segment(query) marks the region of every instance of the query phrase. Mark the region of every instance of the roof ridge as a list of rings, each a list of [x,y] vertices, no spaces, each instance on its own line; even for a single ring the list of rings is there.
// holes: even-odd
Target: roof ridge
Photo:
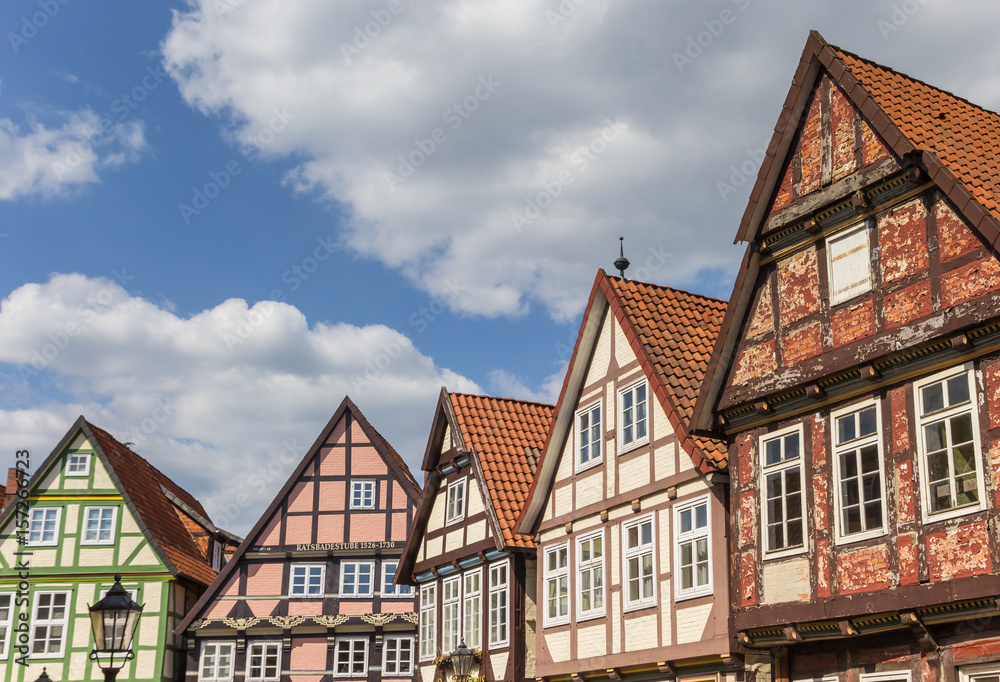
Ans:
[[[533,400],[527,400],[515,398],[507,398],[498,396],[494,396],[486,394],[475,394],[449,391],[449,395],[454,396],[460,396],[506,402],[514,402],[524,404],[531,404],[546,408],[554,408],[554,405]]]
[[[626,284],[641,284],[653,287],[710,301],[716,302],[724,306],[728,305],[728,301],[722,299],[675,287],[637,280],[631,280],[611,275],[607,275],[608,279]]]

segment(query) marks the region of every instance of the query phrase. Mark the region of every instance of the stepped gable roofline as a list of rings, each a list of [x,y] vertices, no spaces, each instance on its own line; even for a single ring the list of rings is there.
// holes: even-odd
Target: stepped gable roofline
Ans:
[[[419,496],[419,488],[402,459],[374,429],[349,397],[345,396],[341,404],[292,472],[284,484],[229,560],[192,608],[173,631],[177,635],[182,634],[193,621],[198,617],[232,572],[240,560],[262,531],[265,525],[280,508],[281,503],[290,493],[293,487],[305,469],[318,452],[336,426],[349,410],[364,431],[410,498],[416,501]],[[405,471],[397,471],[401,464]]]
[[[534,484],[518,521],[519,532],[529,534],[537,530],[545,500],[549,495],[564,442],[570,431],[583,380],[606,313],[610,311],[615,317],[645,373],[653,393],[664,410],[681,444],[702,474],[722,470],[728,466],[728,454],[724,443],[715,437],[698,434],[689,428],[691,414],[726,307],[724,301],[668,287],[610,276],[602,269],[598,269],[547,438],[543,448]]]

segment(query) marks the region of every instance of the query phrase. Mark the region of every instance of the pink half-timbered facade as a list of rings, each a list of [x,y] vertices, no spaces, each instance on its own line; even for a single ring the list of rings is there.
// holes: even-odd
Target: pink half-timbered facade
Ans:
[[[176,631],[187,636],[188,682],[323,682],[340,679],[409,681],[415,678],[417,655],[415,590],[394,584],[395,574],[420,495],[420,488],[400,456],[370,424],[350,398],[346,398],[236,553]]]

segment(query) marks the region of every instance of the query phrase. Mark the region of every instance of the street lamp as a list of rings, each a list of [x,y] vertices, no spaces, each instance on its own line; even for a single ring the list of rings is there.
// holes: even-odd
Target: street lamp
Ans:
[[[453,670],[452,682],[468,682],[473,661],[474,653],[467,647],[463,637],[460,645],[451,655]]]
[[[114,585],[101,600],[89,608],[95,647],[89,658],[99,663],[105,674],[105,682],[114,682],[120,669],[135,656],[130,647],[143,607],[132,600],[127,591],[121,586],[121,574],[116,572]],[[102,664],[101,659],[106,659],[106,665]]]

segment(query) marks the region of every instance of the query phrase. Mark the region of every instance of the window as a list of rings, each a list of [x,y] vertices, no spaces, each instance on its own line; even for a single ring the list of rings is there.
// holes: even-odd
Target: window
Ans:
[[[312,597],[323,598],[325,591],[325,564],[293,564],[291,568],[289,590],[289,597]],[[355,571],[355,587],[357,578]]]
[[[436,584],[422,585],[420,591],[419,633],[420,659],[424,661],[434,658],[436,651]]]
[[[959,678],[960,682],[1000,682],[1000,664],[994,662],[985,665],[965,666],[959,669]]]
[[[878,402],[871,401],[861,406],[852,406],[846,410],[833,413],[832,424],[834,443],[834,455],[838,485],[836,492],[838,509],[837,526],[838,539],[852,541],[881,535],[884,531],[885,508],[884,503],[885,497],[882,473],[883,465],[880,432],[880,412]]]
[[[601,418],[601,403],[599,402],[591,406],[579,411],[576,416],[577,426],[576,434],[577,438],[577,471],[584,470],[599,463],[602,457]]]
[[[67,460],[67,464],[65,472],[66,476],[79,477],[85,477],[89,475],[91,455],[88,453],[69,453]]]
[[[281,642],[256,642],[248,645],[247,652],[247,667],[246,680],[258,682],[263,681],[276,681],[280,679],[280,662]]]
[[[567,542],[545,550],[546,615],[545,626],[557,625],[567,623],[569,619],[569,603],[568,546]]]
[[[872,285],[868,229],[862,225],[856,228],[830,238],[827,243],[827,252],[830,286],[830,303],[834,306],[871,290]]]
[[[898,671],[871,673],[862,673],[860,676],[860,682],[911,682],[911,673],[907,670]]]
[[[375,509],[375,498],[376,482],[372,480],[363,480],[361,481],[352,481],[351,486],[351,498],[350,509]]]
[[[644,380],[625,389],[619,393],[620,418],[619,435],[619,452],[623,452],[632,447],[648,442],[647,395],[647,384]]]
[[[385,637],[382,672],[384,676],[401,675],[410,675],[414,674],[413,657],[413,637]]]
[[[220,544],[216,542],[213,542],[212,561],[212,566],[213,570],[220,571],[222,566],[222,549]]]
[[[924,517],[946,518],[959,515],[982,508],[984,498],[983,481],[978,471],[979,447],[978,423],[972,370],[968,367],[955,374],[955,369],[935,376],[915,386],[919,425],[923,487],[925,500],[922,506]]]
[[[342,564],[340,597],[370,597],[373,593],[374,562],[360,561],[343,561]]]
[[[199,682],[219,682],[231,680],[233,676],[233,665],[235,645],[231,642],[207,642],[202,645],[201,659],[199,670]]]
[[[63,655],[63,646],[68,617],[69,592],[35,592],[34,597],[35,606],[31,633],[32,641],[31,650],[32,656],[45,657],[54,657]]]
[[[14,610],[14,593],[0,593],[0,660],[7,657],[9,648],[8,641],[13,624]]]
[[[761,443],[764,514],[766,538],[765,549],[767,553],[795,553],[804,549],[803,542],[804,533],[801,440],[801,428],[797,426],[778,434],[762,437]]]
[[[509,564],[506,561],[489,566],[490,578],[489,592],[490,596],[490,647],[498,648],[509,644],[508,635],[508,610],[509,594],[508,590],[509,578]]]
[[[450,524],[462,520],[465,515],[465,505],[466,479],[463,478],[450,484],[447,490],[446,524]]]
[[[413,594],[413,588],[408,585],[395,585],[393,582],[398,565],[398,561],[385,561],[383,564],[383,574],[382,597],[411,597]]]
[[[349,639],[340,639],[336,640],[335,661],[335,677],[367,677],[367,648],[368,642],[367,638],[353,638]]]
[[[576,543],[577,569],[577,588],[578,620],[604,615],[604,594],[603,531],[592,534],[578,538]]]
[[[654,554],[653,535],[653,516],[646,516],[623,524],[625,603],[626,610],[648,607],[655,604]]]
[[[60,516],[61,508],[57,507],[35,507],[31,512],[28,536],[28,544],[37,546],[56,545],[58,537],[58,524]]]
[[[114,544],[114,539],[115,522],[117,507],[86,507],[84,511],[85,516],[84,535],[81,544]]]
[[[442,611],[443,633],[442,648],[447,652],[453,651],[458,647],[459,641],[460,615],[461,611],[460,598],[461,579],[456,577],[443,582],[443,607]]]
[[[711,576],[709,496],[705,496],[692,501],[676,505],[674,511],[675,557],[675,579],[676,595],[678,600],[712,594],[713,590]]]
[[[463,577],[464,583],[463,603],[464,607],[464,623],[463,636],[468,647],[477,649],[481,646],[482,574],[482,570],[473,570],[465,573]]]

